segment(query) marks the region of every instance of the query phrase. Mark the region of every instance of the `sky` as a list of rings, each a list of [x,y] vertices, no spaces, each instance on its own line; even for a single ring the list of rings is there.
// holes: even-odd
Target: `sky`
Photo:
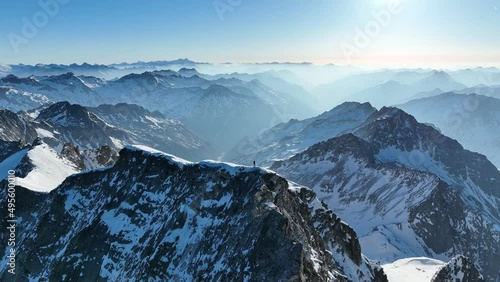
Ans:
[[[31,1],[0,1],[0,64],[73,63],[95,63],[102,64],[187,58],[195,61],[215,63],[231,62],[236,63],[270,62],[303,62],[383,66],[435,67],[440,66],[500,66],[500,0],[280,0],[119,0],[35,0]]]

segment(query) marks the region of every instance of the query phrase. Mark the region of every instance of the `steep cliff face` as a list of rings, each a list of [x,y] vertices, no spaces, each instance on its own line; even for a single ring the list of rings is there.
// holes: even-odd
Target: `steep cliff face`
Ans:
[[[190,163],[169,155],[141,147],[125,147],[114,166],[71,176],[49,194],[37,193],[18,187],[16,192],[20,201],[18,235],[18,281],[36,280],[46,276],[52,281],[76,281],[82,277],[94,281],[133,279],[144,281],[168,280],[187,281],[387,281],[382,268],[363,257],[356,233],[323,204],[311,190],[297,186],[271,172],[259,169],[210,162]],[[3,263],[2,279],[9,279]],[[8,250],[1,239],[3,252]]]
[[[21,141],[27,143],[31,143],[36,139],[37,135],[35,128],[20,116],[15,113],[8,110],[0,109],[0,140],[5,141],[15,141],[13,142]]]

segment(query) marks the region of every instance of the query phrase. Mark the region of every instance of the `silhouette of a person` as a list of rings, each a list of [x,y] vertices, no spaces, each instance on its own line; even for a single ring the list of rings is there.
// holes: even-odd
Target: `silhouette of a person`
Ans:
[[[253,166],[255,167],[256,166],[256,162],[254,160],[253,162]]]

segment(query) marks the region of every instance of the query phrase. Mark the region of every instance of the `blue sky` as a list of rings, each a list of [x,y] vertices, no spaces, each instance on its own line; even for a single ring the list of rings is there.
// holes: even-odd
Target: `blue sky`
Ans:
[[[39,1],[0,1],[0,63],[109,63],[187,58],[198,61],[219,63],[223,62],[308,61],[316,63],[367,64],[384,66],[401,65],[408,66],[447,65],[500,65],[500,0],[302,0],[168,0],[123,0],[119,1],[101,0],[43,0]],[[42,7],[41,3],[57,3],[57,11],[49,15]],[[26,33],[26,22],[35,26],[35,32]],[[399,3],[397,13],[388,8]],[[385,21],[377,20],[376,14],[385,16]]]

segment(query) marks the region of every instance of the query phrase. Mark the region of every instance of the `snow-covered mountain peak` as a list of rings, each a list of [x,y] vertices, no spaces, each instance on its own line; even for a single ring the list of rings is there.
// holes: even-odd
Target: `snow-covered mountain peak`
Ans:
[[[29,86],[41,86],[40,82],[36,79],[36,77],[32,75],[28,77],[24,78],[21,78],[11,74],[1,79],[0,80],[3,84],[9,85],[22,84]]]
[[[373,119],[379,120],[389,118],[396,118],[402,120],[407,120],[416,121],[412,116],[400,109],[395,107],[386,107],[384,106],[371,117],[367,120],[375,120]]]
[[[71,104],[67,102],[58,102],[41,111],[36,120],[39,121],[49,121],[54,124],[64,127],[86,127],[94,123],[104,123],[104,121],[94,114],[89,112],[86,108],[76,104]]]
[[[177,73],[182,76],[187,77],[198,76],[199,78],[202,74],[198,72],[195,68],[186,68],[184,67],[180,69],[179,70]]]
[[[343,132],[350,132],[365,122],[366,119],[377,110],[368,103],[346,102],[328,111],[323,113],[319,116],[303,120],[291,120],[286,123],[281,123],[270,129],[248,142],[256,150],[248,152],[238,152],[239,148],[235,148],[229,154],[236,155],[228,160],[241,163],[251,163],[254,159],[261,165],[270,165],[273,161],[285,159],[305,150],[309,147],[319,142],[325,141],[337,136]]]
[[[366,102],[367,103],[351,102],[345,102],[341,104],[328,111],[323,113],[324,114],[319,115],[319,118],[326,118],[343,114],[347,114],[353,111],[357,111],[369,113],[371,114],[377,110],[373,107],[372,107],[370,103]]]
[[[69,80],[73,79],[77,77],[73,72],[68,72],[63,74],[52,76],[51,76],[47,79],[54,81],[62,81]]]
[[[417,81],[411,85],[418,87],[422,91],[429,91],[438,88],[440,88],[446,91],[458,90],[466,88],[466,85],[456,81],[450,74],[444,71],[438,71],[436,70],[426,77],[421,79]]]
[[[146,85],[154,85],[160,82],[153,72],[149,72],[144,72],[140,74],[138,74],[132,73],[124,76],[117,80],[117,82],[121,82],[134,81],[138,83],[142,83]]]
[[[73,91],[78,90],[76,91],[92,92],[89,86],[82,79],[77,76],[72,72],[69,72],[64,74],[58,75],[50,76],[45,80],[51,84],[50,86],[56,87],[60,86],[64,86],[67,88],[65,89],[70,89]]]
[[[230,89],[222,85],[216,84],[211,84],[204,92],[204,97],[224,97],[230,95],[240,95]]]

